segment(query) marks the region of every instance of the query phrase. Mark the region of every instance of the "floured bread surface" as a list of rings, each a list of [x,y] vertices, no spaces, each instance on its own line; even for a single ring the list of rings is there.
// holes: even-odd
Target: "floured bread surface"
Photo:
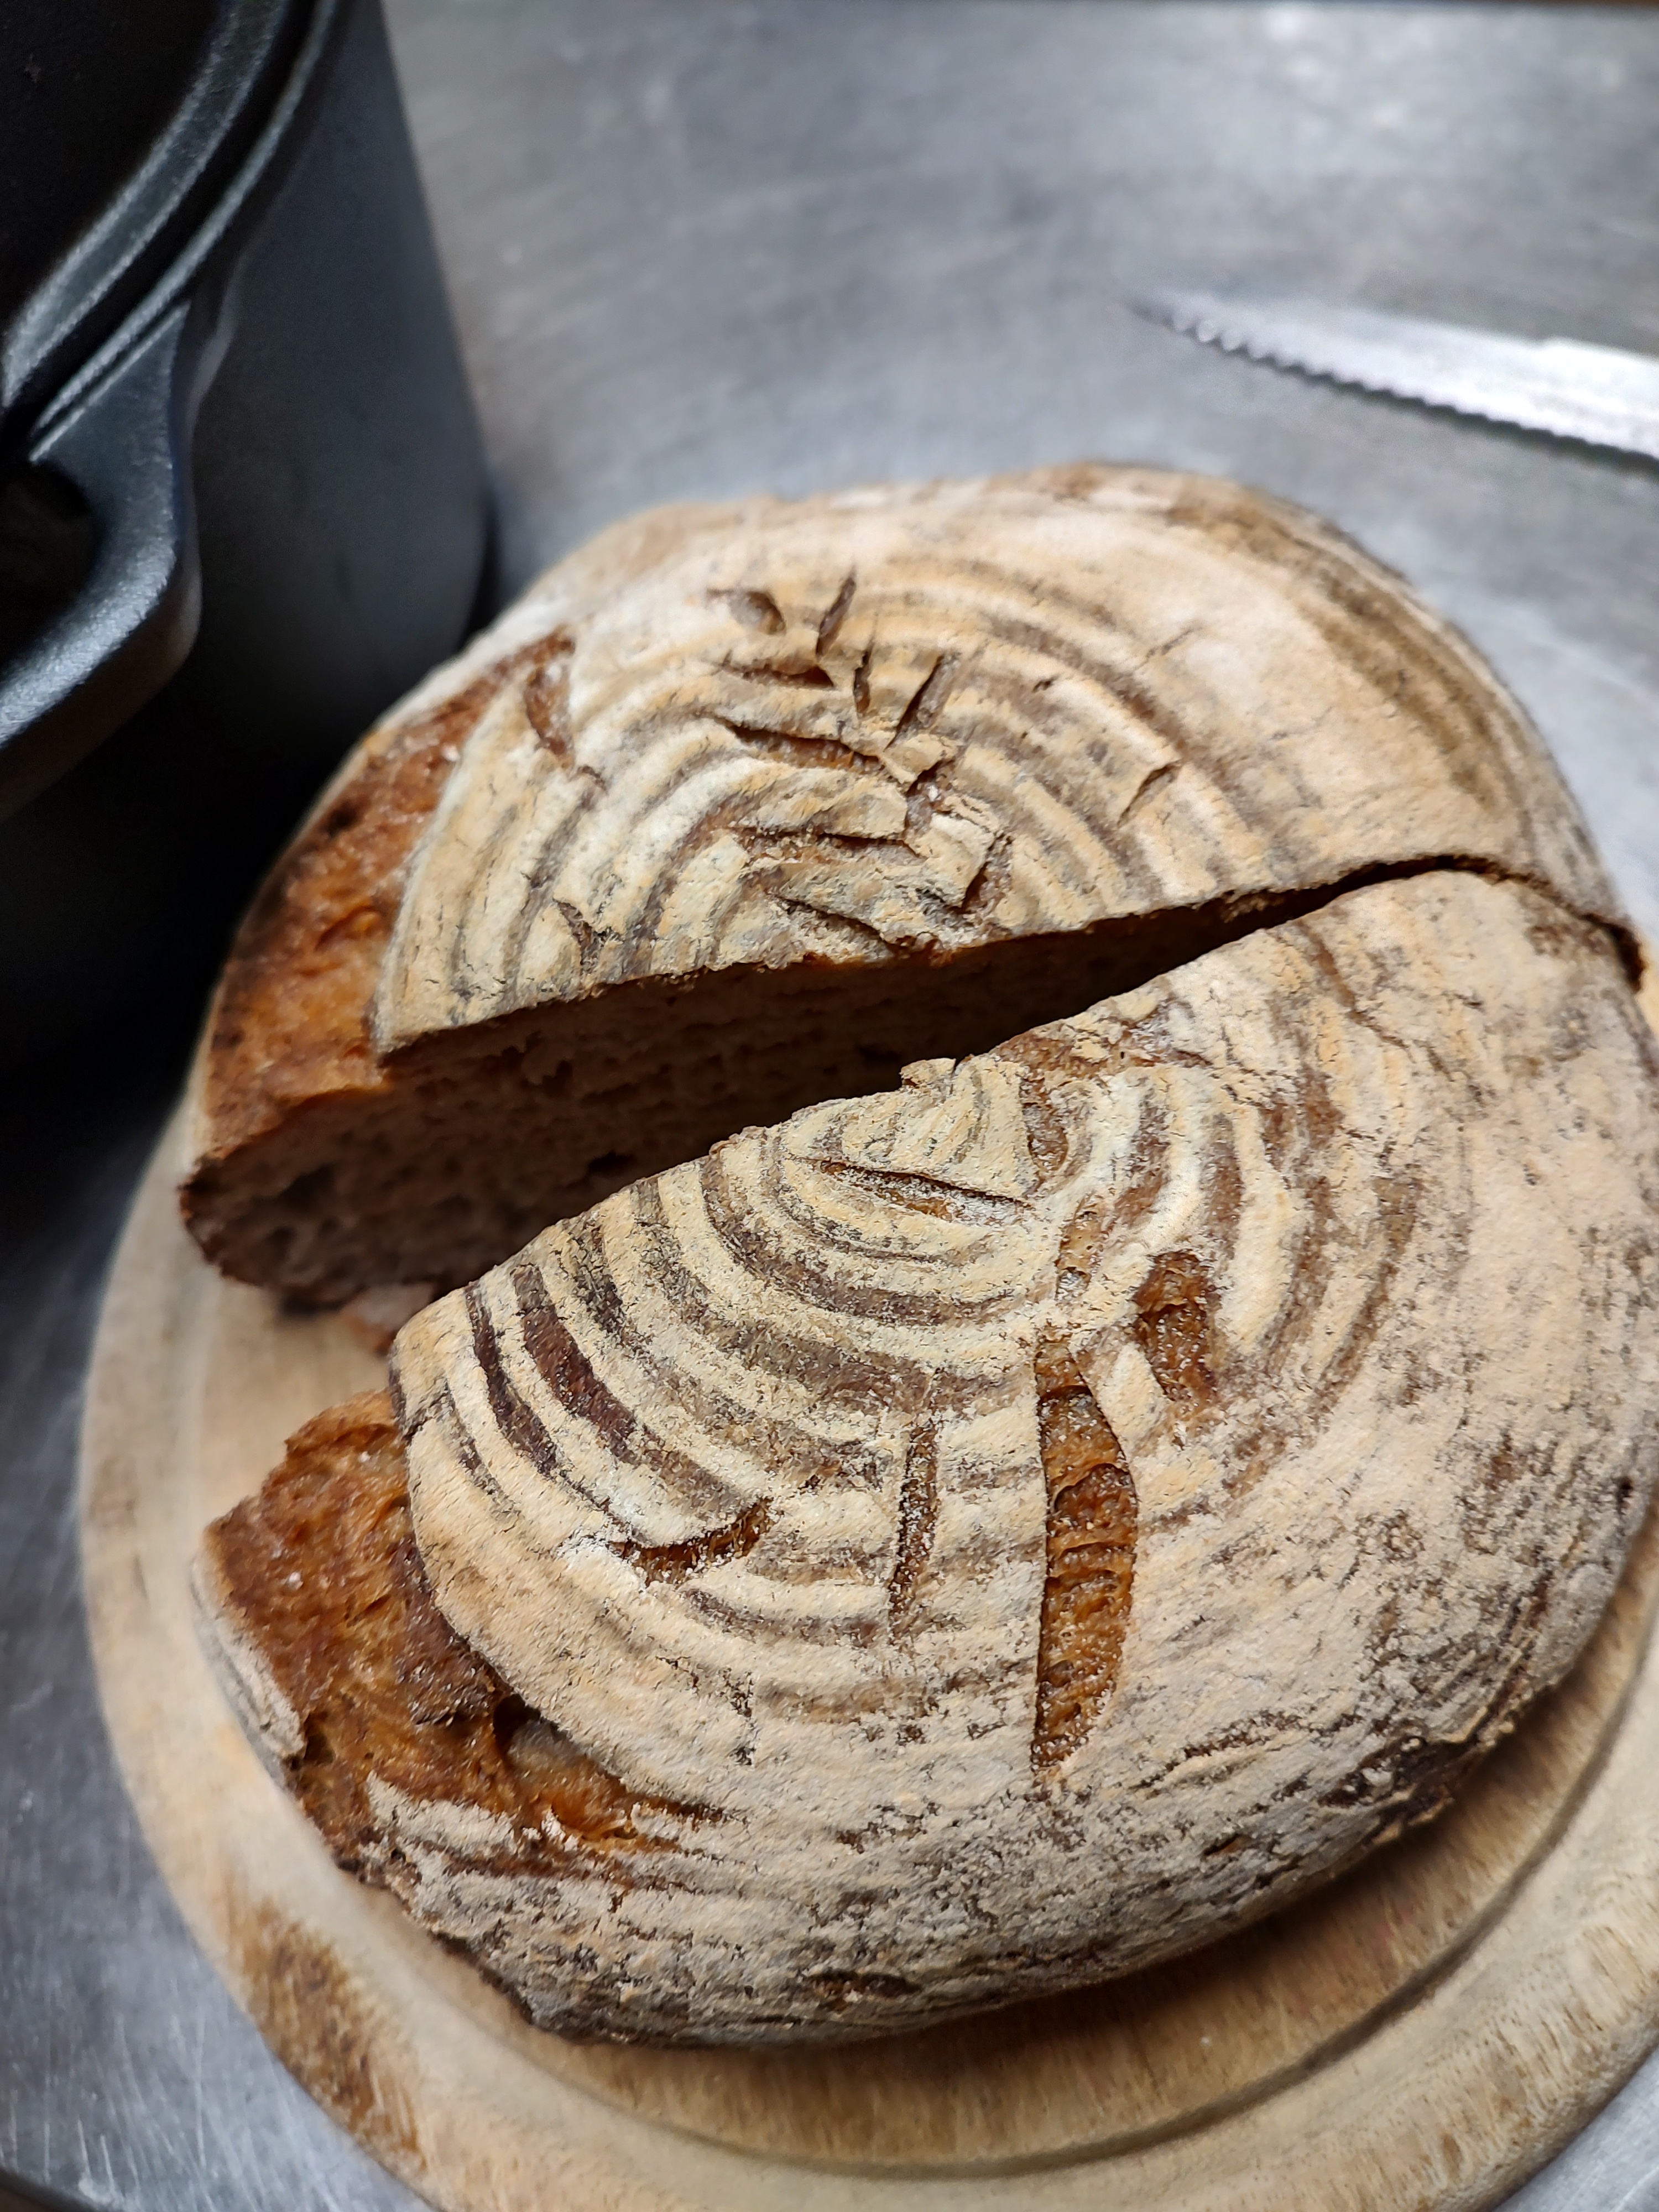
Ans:
[[[1443,871],[1358,890],[976,1060],[911,1066],[900,1091],[820,1105],[615,1195],[405,1324],[392,1356],[420,1572],[449,1628],[632,1823],[632,1836],[585,1842],[551,1806],[481,1828],[477,1792],[396,1756],[363,1786],[380,1862],[420,1923],[471,1951],[544,2025],[587,2036],[738,2042],[867,2034],[1126,1971],[1261,1914],[1440,1805],[1459,1776],[1573,1660],[1600,1615],[1653,1487],[1659,1392],[1659,1128],[1654,1048],[1607,938],[1535,890]],[[272,1640],[221,1596],[243,1715],[295,1772],[295,1697],[254,1662]]]
[[[1569,911],[1617,921],[1613,902],[1554,770],[1500,687],[1455,635],[1335,532],[1299,512],[1212,480],[1092,466],[971,483],[667,511],[613,531],[544,579],[501,623],[364,743],[258,901],[228,966],[199,1068],[198,1153],[185,1207],[204,1249],[230,1272],[311,1298],[341,1299],[371,1284],[458,1281],[609,1189],[818,1098],[881,1088],[908,1057],[960,1056],[1139,981],[1352,882],[1448,860],[1547,885]]]

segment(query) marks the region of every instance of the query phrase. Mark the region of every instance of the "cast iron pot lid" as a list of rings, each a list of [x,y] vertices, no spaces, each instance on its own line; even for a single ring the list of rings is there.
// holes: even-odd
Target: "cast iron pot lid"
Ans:
[[[229,327],[222,313],[240,243],[280,181],[324,82],[346,10],[344,0],[13,0],[0,20],[7,68],[0,77],[0,819],[97,746],[177,669],[194,637],[199,603],[188,448],[195,408]]]
[[[13,461],[48,402],[67,386],[163,274],[207,217],[273,111],[314,10],[313,0],[11,0],[0,21],[7,66],[0,74],[0,458]]]

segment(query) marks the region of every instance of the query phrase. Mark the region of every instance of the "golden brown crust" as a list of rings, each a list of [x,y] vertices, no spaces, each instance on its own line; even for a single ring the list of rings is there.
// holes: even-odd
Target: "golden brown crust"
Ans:
[[[376,1059],[371,1036],[372,1006],[412,852],[426,830],[465,739],[502,688],[519,687],[528,715],[556,750],[562,703],[544,679],[562,668],[568,639],[552,621],[538,618],[536,586],[489,634],[422,684],[362,741],[273,870],[237,933],[209,1017],[198,1081],[203,1160],[217,1161],[280,1127],[291,1114],[331,1098],[384,1097],[394,1080]],[[573,607],[615,588],[720,510],[669,505],[612,526],[554,572],[566,579]]]
[[[204,1057],[203,1106],[213,1153],[224,1154],[266,1133],[297,1107],[320,1097],[383,1093],[390,1079],[374,1048],[369,1017],[381,964],[396,921],[409,859],[431,817],[465,739],[497,685],[520,678],[534,694],[539,674],[559,657],[556,639],[513,653],[456,693],[407,720],[394,720],[371,736],[262,889],[237,935],[213,1009]]]
[[[488,1858],[495,1869],[544,1870],[558,1852],[653,1848],[635,1826],[639,1799],[532,1714],[497,1674],[451,1630],[432,1599],[411,1531],[404,1450],[386,1392],[368,1393],[320,1414],[290,1437],[283,1462],[258,1491],[209,1528],[198,1573],[214,1636],[257,1668],[267,1698],[274,1687],[289,1739],[273,1762],[342,1866],[396,1887],[385,1814],[376,1808],[374,1784],[416,1802],[469,1809],[489,1821]]]

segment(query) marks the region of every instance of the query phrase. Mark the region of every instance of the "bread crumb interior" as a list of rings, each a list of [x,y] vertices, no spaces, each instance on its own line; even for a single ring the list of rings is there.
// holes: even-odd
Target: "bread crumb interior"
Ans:
[[[1256,896],[1151,914],[1092,930],[1000,941],[953,958],[721,969],[692,979],[650,979],[424,1040],[387,1060],[375,1085],[322,1091],[193,1176],[182,1194],[186,1218],[210,1259],[229,1273],[313,1304],[339,1304],[378,1285],[422,1283],[451,1288],[507,1257],[552,1222],[584,1210],[615,1189],[699,1155],[742,1127],[774,1123],[812,1103],[896,1087],[902,1064],[987,1051],[1028,1029],[1073,1014],[1260,927],[1291,919],[1395,868],[1289,895]]]

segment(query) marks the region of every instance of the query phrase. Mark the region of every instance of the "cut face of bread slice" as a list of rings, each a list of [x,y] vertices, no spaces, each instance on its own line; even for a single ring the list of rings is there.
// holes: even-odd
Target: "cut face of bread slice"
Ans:
[[[981,1058],[910,1066],[900,1091],[817,1106],[617,1194],[404,1326],[392,1359],[422,1588],[509,1708],[510,1730],[477,1721],[508,1767],[522,1710],[540,1717],[549,1756],[633,1824],[629,1838],[585,1836],[550,1796],[481,1798],[470,1760],[410,1762],[416,1663],[372,1659],[398,1717],[359,1735],[356,1856],[383,1872],[420,1923],[471,1951],[539,2023],[581,2035],[727,2043],[864,2035],[1122,1972],[1261,1915],[1440,1805],[1458,1778],[1574,1660],[1602,1609],[1653,1488],[1659,1391],[1659,1086],[1653,1046],[1607,938],[1532,889],[1443,870],[1356,891]],[[303,1793],[310,1715],[266,1595],[276,1570],[232,1568],[222,1523],[201,1588],[245,1717]],[[359,1540],[345,1509],[305,1540],[349,1552]],[[318,1637],[337,1673],[344,1625]]]
[[[978,1052],[1361,882],[1446,860],[1548,886],[1567,909],[1617,923],[1616,908],[1549,760],[1487,671],[1403,586],[1313,518],[1224,483],[1142,471],[1082,468],[981,482],[666,512],[614,531],[543,580],[500,625],[365,741],[258,899],[229,962],[198,1068],[197,1163],[183,1194],[192,1232],[228,1272],[313,1300],[339,1301],[372,1285],[462,1280],[606,1191],[816,1100],[890,1086],[902,1060]]]

